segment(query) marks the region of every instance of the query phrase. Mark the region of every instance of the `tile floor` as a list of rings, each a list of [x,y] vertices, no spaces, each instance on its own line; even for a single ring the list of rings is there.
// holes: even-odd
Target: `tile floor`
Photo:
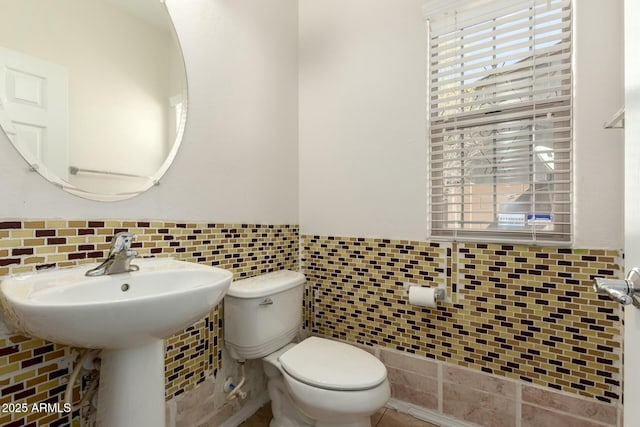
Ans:
[[[372,427],[438,427],[438,426],[415,418],[406,414],[400,413],[393,409],[383,408],[372,416],[371,423]],[[250,418],[238,426],[240,427],[268,427],[271,419],[270,403],[261,408]]]

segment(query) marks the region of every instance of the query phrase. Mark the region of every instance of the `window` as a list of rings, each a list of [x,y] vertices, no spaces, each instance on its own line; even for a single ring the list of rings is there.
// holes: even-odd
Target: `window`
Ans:
[[[424,8],[429,24],[430,213],[432,236],[439,237],[491,240],[512,240],[532,242],[569,242],[571,238],[572,198],[572,137],[571,0],[460,0],[456,1],[428,0]]]

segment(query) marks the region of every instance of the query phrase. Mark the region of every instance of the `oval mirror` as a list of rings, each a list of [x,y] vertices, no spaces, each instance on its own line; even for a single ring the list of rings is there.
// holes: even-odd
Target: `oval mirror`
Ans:
[[[164,3],[158,0],[0,0],[0,125],[11,142],[33,169],[54,184],[76,195],[95,200],[120,200],[135,196],[156,184],[172,162],[181,141],[186,118],[187,91],[184,61],[174,28]]]

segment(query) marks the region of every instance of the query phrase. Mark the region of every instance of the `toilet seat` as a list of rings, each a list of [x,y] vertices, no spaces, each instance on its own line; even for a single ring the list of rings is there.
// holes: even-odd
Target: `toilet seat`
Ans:
[[[278,359],[283,370],[294,379],[311,386],[329,390],[355,391],[372,389],[385,381],[387,374],[384,364],[368,352],[348,344],[316,337],[310,337],[283,353]]]
[[[370,416],[386,404],[391,395],[390,386],[387,378],[380,384],[370,389],[362,390],[331,390],[309,385],[297,380],[284,372],[283,377],[288,393],[298,410],[304,415],[317,422],[316,426],[324,426],[333,425],[343,427],[370,427]]]

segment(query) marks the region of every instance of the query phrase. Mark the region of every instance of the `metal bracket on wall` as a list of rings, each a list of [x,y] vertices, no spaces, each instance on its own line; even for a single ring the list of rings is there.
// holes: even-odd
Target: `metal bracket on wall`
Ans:
[[[613,115],[611,119],[604,123],[604,129],[624,129],[625,125],[625,107],[622,107]]]

